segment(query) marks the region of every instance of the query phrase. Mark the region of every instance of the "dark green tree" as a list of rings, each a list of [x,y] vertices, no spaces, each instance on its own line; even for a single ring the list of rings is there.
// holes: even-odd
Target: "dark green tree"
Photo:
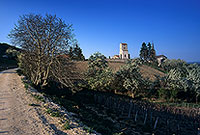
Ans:
[[[73,60],[79,60],[77,61],[85,60],[85,58],[82,52],[82,50],[78,45],[77,43],[74,48],[72,47],[70,47],[69,52],[69,57]]]
[[[152,46],[150,42],[146,45],[145,41],[144,43],[143,41],[142,46],[140,52],[140,58],[145,62],[152,62],[152,63],[156,62],[156,54],[153,43]]]
[[[73,50],[72,46],[71,45],[69,49],[69,53],[68,53],[70,58],[72,59],[73,57]]]
[[[142,45],[140,52],[140,57],[143,61],[147,62],[148,56],[148,50],[147,46],[145,42],[143,42]]]
[[[154,48],[154,47],[153,43],[149,51],[149,60],[154,63],[155,61],[156,63],[156,52]],[[150,44],[150,43],[149,42],[149,44]]]
[[[148,60],[150,60],[150,58],[152,46],[150,42],[149,41],[147,45],[148,53]]]

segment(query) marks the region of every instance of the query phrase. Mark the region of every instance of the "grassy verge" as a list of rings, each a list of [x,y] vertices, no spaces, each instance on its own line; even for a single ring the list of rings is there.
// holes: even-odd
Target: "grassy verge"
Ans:
[[[50,114],[50,116],[55,117],[61,117],[62,116],[60,112],[58,110],[54,110],[49,108],[46,110],[46,113]]]
[[[69,121],[66,121],[63,126],[64,131],[65,130],[67,130],[71,129],[71,127],[69,123]]]
[[[70,129],[71,127],[68,121],[67,122],[65,118],[64,120],[64,116],[59,110],[50,108],[47,104],[49,103],[45,100],[46,95],[47,96],[45,93],[41,93],[43,94],[41,97],[40,93],[32,93],[28,90],[32,87],[32,84],[24,78],[22,78],[22,82],[24,83],[24,87],[31,96],[37,101],[38,101],[38,104],[32,103],[27,105],[30,105],[28,106],[39,107],[44,107],[46,113],[50,115],[52,117],[58,117],[62,119],[61,121],[63,122],[59,123],[63,125],[63,129],[66,130]],[[16,72],[20,75],[21,75],[21,71],[19,70]],[[43,105],[39,104],[42,102],[46,103]]]
[[[143,65],[146,65],[155,69],[161,72],[166,74],[168,72],[159,67],[158,66],[146,63]]]
[[[185,102],[179,103],[165,102],[153,102],[153,103],[166,106],[174,107],[178,107],[191,108],[200,108],[200,104],[193,103],[189,103]]]

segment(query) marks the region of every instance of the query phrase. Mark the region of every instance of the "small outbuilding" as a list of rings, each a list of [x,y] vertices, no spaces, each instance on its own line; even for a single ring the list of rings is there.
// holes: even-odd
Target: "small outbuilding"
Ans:
[[[119,59],[120,58],[119,55],[115,55],[111,58],[114,59]]]
[[[160,65],[168,58],[164,55],[159,55],[157,56],[156,57],[156,58],[158,62],[158,66],[162,66]]]

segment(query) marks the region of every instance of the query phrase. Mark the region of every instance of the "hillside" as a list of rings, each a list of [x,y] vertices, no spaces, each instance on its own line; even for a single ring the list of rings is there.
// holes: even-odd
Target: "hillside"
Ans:
[[[6,43],[0,43],[0,70],[3,70],[8,68],[17,67],[17,62],[16,57],[12,58],[6,58],[1,56],[6,55],[6,50],[10,48],[13,49],[14,49],[18,51],[22,50],[14,46],[12,46]]]
[[[165,74],[162,72],[158,70],[153,68],[146,65],[142,65],[141,67],[140,65],[140,70],[143,77],[148,78],[151,80],[155,80],[156,78],[156,76],[161,76],[162,78]],[[77,61],[79,62],[74,62],[76,63],[76,67],[79,72],[83,73],[87,71],[88,63],[88,61]],[[119,70],[121,66],[125,65],[125,62],[121,62],[117,61],[115,62],[111,61],[113,62],[108,62],[109,67],[115,72],[115,71]]]
[[[0,57],[3,57],[1,56],[6,54],[6,50],[9,48],[16,49],[14,50],[20,51],[20,49],[14,46],[12,46],[6,43],[0,43]]]

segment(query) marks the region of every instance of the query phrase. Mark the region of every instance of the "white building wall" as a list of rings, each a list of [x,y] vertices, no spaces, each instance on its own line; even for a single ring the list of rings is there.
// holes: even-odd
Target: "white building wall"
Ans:
[[[123,43],[120,43],[120,54],[119,55],[121,59],[129,59],[128,47],[127,44]]]

